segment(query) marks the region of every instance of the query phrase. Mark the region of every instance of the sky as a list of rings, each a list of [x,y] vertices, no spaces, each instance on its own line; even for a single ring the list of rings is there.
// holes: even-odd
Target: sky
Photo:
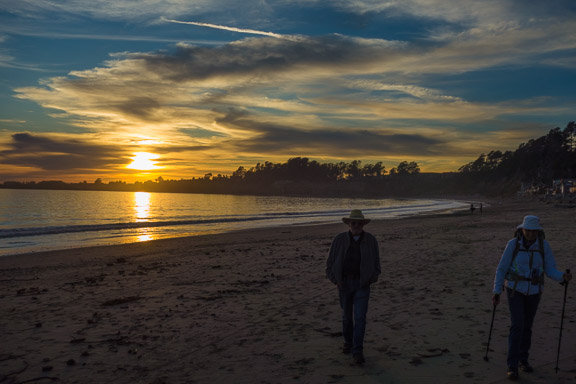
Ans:
[[[360,160],[365,164],[382,161],[388,170],[403,161],[416,161],[423,172],[457,171],[459,167],[492,150],[514,150],[522,143],[576,119],[576,4],[575,0],[275,0],[41,0],[0,0],[0,182],[13,180],[126,181],[202,177],[207,173],[229,175],[240,166],[249,168],[259,162],[284,162],[296,156],[323,162]]]

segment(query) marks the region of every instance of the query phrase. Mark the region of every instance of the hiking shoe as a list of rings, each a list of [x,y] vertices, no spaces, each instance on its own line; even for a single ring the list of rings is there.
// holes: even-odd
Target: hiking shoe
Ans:
[[[518,380],[519,378],[518,368],[516,367],[509,367],[507,374],[509,380]]]
[[[529,373],[534,371],[533,367],[530,365],[528,361],[524,360],[522,361],[521,361],[519,365],[521,369],[525,372]]]
[[[363,364],[365,363],[365,359],[363,354],[361,353],[355,353],[353,356],[354,361],[358,364]]]
[[[348,343],[344,343],[344,344],[342,348],[342,352],[345,354],[350,354],[352,350],[352,345]]]

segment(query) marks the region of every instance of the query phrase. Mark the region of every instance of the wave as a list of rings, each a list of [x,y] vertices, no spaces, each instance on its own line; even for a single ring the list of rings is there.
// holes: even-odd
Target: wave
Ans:
[[[213,224],[223,224],[285,219],[291,223],[296,219],[303,219],[316,220],[324,218],[327,222],[336,217],[348,215],[349,210],[331,210],[306,211],[298,212],[273,212],[252,216],[225,216],[209,219],[200,219],[157,221],[123,222],[99,224],[73,225],[16,228],[6,229],[0,229],[0,239],[73,233],[101,231],[119,231],[132,229],[177,226],[188,226],[193,225],[201,227]],[[373,218],[378,218],[398,216],[404,214],[413,214],[419,212],[438,209],[444,202],[435,201],[424,204],[404,205],[363,209],[364,213]]]
[[[220,223],[265,220],[266,218],[250,217],[252,218],[228,218],[200,220],[191,220],[169,221],[116,223],[106,224],[84,225],[58,226],[5,229],[0,229],[0,238],[9,238],[29,236],[50,235],[69,233],[103,231],[119,230],[171,226],[192,225],[215,224]]]

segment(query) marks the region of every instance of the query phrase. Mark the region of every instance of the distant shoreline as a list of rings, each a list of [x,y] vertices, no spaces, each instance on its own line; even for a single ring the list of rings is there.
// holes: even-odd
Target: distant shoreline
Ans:
[[[66,226],[52,226],[20,228],[8,229],[0,229],[0,236],[3,240],[5,248],[0,250],[1,257],[54,250],[64,250],[103,245],[113,245],[173,238],[201,236],[207,234],[227,233],[243,230],[257,230],[261,228],[276,228],[280,230],[294,227],[323,225],[332,221],[339,221],[337,217],[332,218],[335,211],[327,210],[323,215],[319,212],[310,212],[277,214],[263,213],[257,216],[242,219],[231,216],[228,220],[224,217],[215,220],[195,219],[167,221],[157,217],[157,221],[127,222],[123,223],[111,222],[104,224],[89,223],[85,225],[77,224]],[[407,198],[408,205],[385,205],[378,207],[364,206],[368,215],[378,213],[376,218],[385,220],[409,217],[421,217],[427,215],[458,213],[469,214],[468,205],[472,202],[455,199],[421,199]],[[10,242],[30,242],[30,245],[20,246],[10,246]],[[403,200],[405,199],[371,198],[370,200]],[[346,215],[341,207],[339,215]],[[434,201],[446,202],[437,205]],[[116,233],[112,238],[107,233]],[[427,202],[422,205],[417,201]]]

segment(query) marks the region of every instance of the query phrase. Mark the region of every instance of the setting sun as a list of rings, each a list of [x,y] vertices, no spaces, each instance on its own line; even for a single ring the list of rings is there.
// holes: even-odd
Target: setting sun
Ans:
[[[135,153],[133,159],[132,157],[132,162],[125,168],[145,171],[148,170],[152,170],[162,168],[157,166],[154,160],[158,159],[160,156],[156,154],[145,152],[139,152]]]

